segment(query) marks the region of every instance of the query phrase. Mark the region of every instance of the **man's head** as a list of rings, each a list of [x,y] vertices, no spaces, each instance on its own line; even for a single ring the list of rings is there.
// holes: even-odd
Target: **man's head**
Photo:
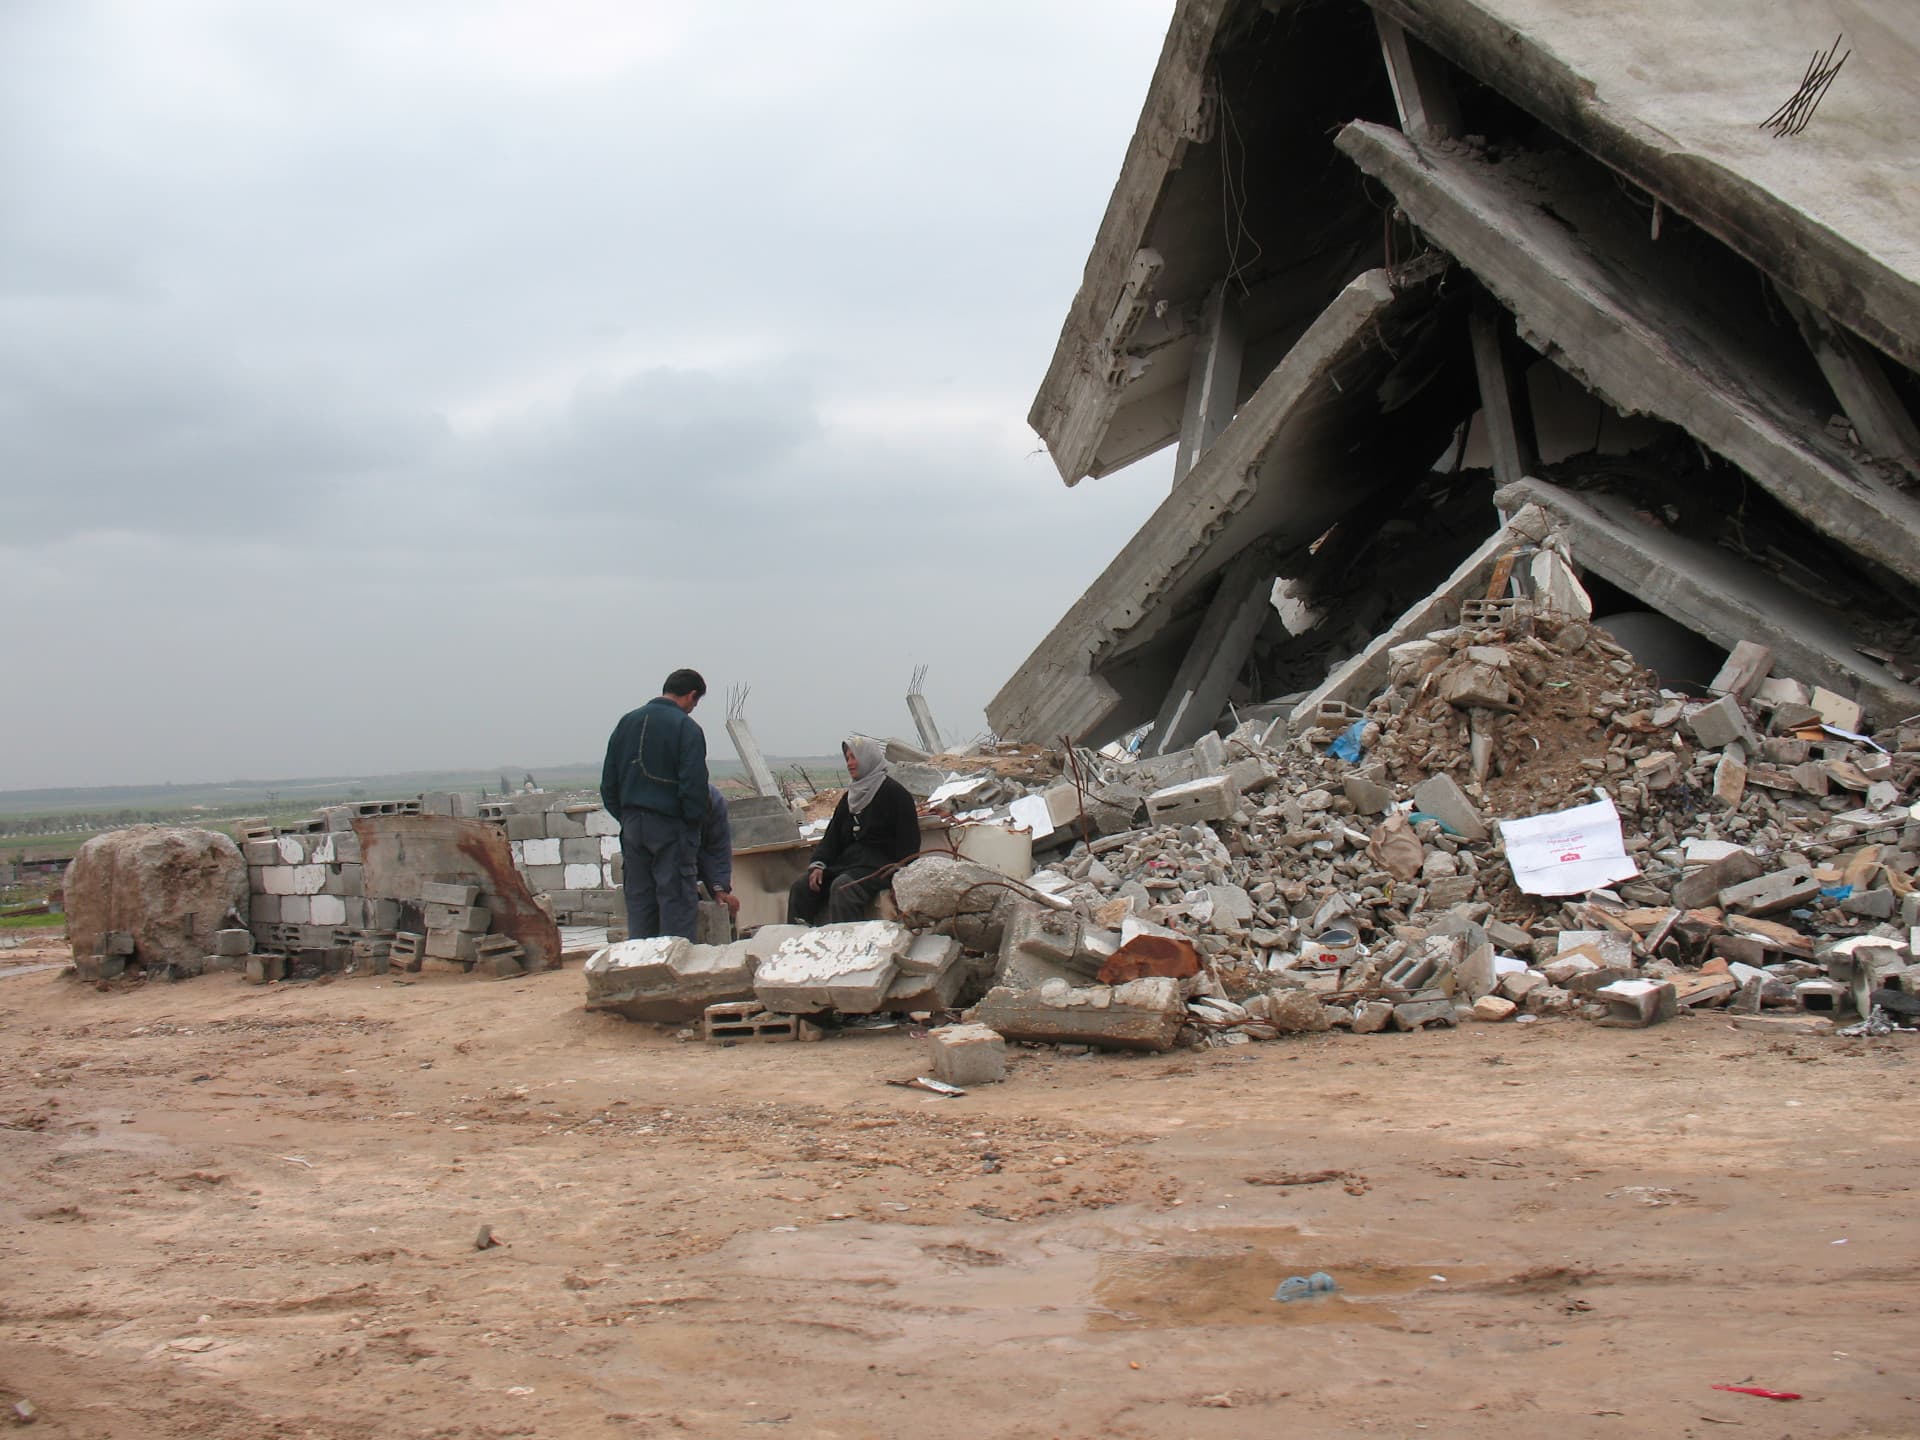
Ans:
[[[672,672],[663,683],[662,694],[685,712],[691,712],[707,691],[706,682],[698,672],[689,668],[680,668]]]

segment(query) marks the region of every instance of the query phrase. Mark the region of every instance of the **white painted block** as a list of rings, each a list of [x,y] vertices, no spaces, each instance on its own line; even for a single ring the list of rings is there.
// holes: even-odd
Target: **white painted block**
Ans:
[[[307,860],[306,847],[302,837],[294,835],[284,835],[276,838],[282,861],[288,865],[299,865]]]
[[[346,906],[343,898],[324,894],[315,894],[310,901],[310,923],[316,925],[343,925],[346,920]]]
[[[600,839],[600,855],[603,860],[610,860],[620,853],[620,840],[618,835],[602,835]]]
[[[309,896],[319,894],[324,888],[327,877],[326,866],[307,864],[292,867],[292,893],[296,895],[305,895]]]
[[[603,809],[597,809],[584,816],[584,822],[589,836],[607,836],[618,837],[620,830],[620,825],[609,812]]]
[[[285,865],[263,867],[261,876],[263,893],[272,895],[287,896],[295,893],[293,879],[295,868]]]
[[[525,841],[509,841],[510,858],[516,867],[523,867],[526,863],[524,849]]]
[[[603,876],[603,867],[598,864],[567,864],[564,870],[563,888],[571,890],[600,889]]]
[[[524,852],[524,862],[527,866],[554,865],[561,865],[561,842],[558,838],[529,839],[523,842]]]
[[[313,863],[324,864],[337,863],[334,834],[330,832],[317,838],[314,843],[309,857]]]
[[[615,878],[613,865],[609,863],[601,867],[605,881],[601,888],[614,889],[621,888],[621,882]]]

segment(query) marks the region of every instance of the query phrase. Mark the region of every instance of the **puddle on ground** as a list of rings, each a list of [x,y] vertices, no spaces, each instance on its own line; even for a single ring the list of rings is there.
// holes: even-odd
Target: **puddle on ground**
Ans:
[[[1185,1248],[1172,1240],[1152,1248],[1100,1255],[1088,1310],[1088,1328],[1095,1331],[1175,1327],[1351,1324],[1399,1324],[1401,1316],[1388,1300],[1444,1291],[1486,1277],[1485,1268],[1450,1266],[1394,1266],[1342,1260],[1324,1244],[1287,1229],[1237,1229],[1197,1233]],[[1333,1275],[1339,1288],[1331,1293],[1283,1303],[1272,1298],[1276,1287],[1290,1275],[1308,1275],[1322,1269]]]

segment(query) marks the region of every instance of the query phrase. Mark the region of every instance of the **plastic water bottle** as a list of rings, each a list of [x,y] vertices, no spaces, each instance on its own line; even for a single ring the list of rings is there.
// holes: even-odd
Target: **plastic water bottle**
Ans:
[[[1331,1275],[1323,1271],[1317,1271],[1309,1276],[1290,1276],[1278,1286],[1272,1298],[1277,1302],[1287,1303],[1329,1293],[1337,1289],[1337,1283]]]

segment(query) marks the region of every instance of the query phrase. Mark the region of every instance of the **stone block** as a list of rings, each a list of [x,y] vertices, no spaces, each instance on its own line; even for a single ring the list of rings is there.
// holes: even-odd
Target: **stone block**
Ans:
[[[1187,1013],[1178,982],[1166,977],[1148,977],[1116,987],[1076,988],[1059,979],[1032,991],[1020,992],[997,986],[970,1012],[970,1020],[995,1030],[1007,1039],[1041,1043],[1090,1045],[1097,1048],[1166,1051],[1172,1049]]]
[[[1495,951],[1492,943],[1485,943],[1471,950],[1453,969],[1455,994],[1469,1001],[1478,1001],[1493,994],[1498,980],[1494,965]]]
[[[969,1023],[942,1027],[932,1030],[927,1037],[928,1057],[933,1079],[962,1088],[1005,1080],[1006,1042],[1002,1035],[984,1024]]]
[[[1515,1014],[1518,1008],[1514,1002],[1497,995],[1490,994],[1477,998],[1472,1007],[1472,1016],[1476,1021],[1489,1022],[1497,1022],[1507,1020]]]
[[[429,930],[450,930],[483,933],[489,929],[492,919],[491,911],[487,908],[469,905],[458,906],[427,902],[422,907],[424,922]]]
[[[596,837],[618,837],[621,829],[619,821],[609,812],[602,808],[595,808],[581,817],[584,828],[588,835]]]
[[[321,893],[337,896],[361,896],[364,892],[364,869],[359,863],[329,865]]]
[[[1835,728],[1857,733],[1862,729],[1863,709],[1858,703],[1823,687],[1815,686],[1808,702],[1818,713],[1822,722]]]
[[[307,862],[310,854],[308,837],[301,834],[284,834],[276,837],[275,842],[279,855],[279,863],[291,866],[296,866]]]
[[[1855,891],[1840,902],[1840,908],[1843,913],[1860,918],[1884,920],[1891,919],[1895,910],[1896,898],[1892,891],[1883,889]]]
[[[1715,803],[1728,810],[1737,810],[1744,799],[1750,770],[1731,748],[1722,754],[1714,769],[1712,786]]]
[[[1540,973],[1555,986],[1563,986],[1580,974],[1605,968],[1597,955],[1589,950],[1575,950],[1561,954],[1540,966]]]
[[[269,839],[245,841],[240,848],[249,866],[275,866],[282,863],[277,841]]]
[[[547,837],[560,840],[586,838],[588,833],[585,817],[587,812],[572,814],[565,811],[551,810],[544,813]]]
[[[1395,796],[1391,787],[1359,774],[1348,774],[1343,781],[1343,792],[1358,814],[1375,815],[1384,813],[1394,802]]]
[[[470,963],[478,958],[477,937],[471,933],[455,931],[428,931],[423,949],[424,956],[429,959]]]
[[[1413,800],[1417,811],[1433,816],[1456,834],[1468,840],[1483,840],[1489,835],[1488,827],[1478,810],[1452,778],[1444,773],[1431,776],[1414,791]]]
[[[433,904],[451,906],[472,906],[478,903],[481,891],[477,885],[445,882],[426,882],[421,885],[419,899],[422,904]]]
[[[263,867],[260,871],[259,888],[263,894],[278,896],[286,896],[294,894],[294,867],[281,865]]]
[[[1593,955],[1603,967],[1631,971],[1636,964],[1632,938],[1626,934],[1611,930],[1564,930],[1559,933],[1557,953],[1562,955],[1573,952]]]
[[[510,841],[541,840],[547,838],[545,818],[544,813],[514,813],[506,816],[504,822],[505,833]]]
[[[280,919],[282,923],[303,925],[310,922],[312,897],[289,895],[280,898]]]
[[[1751,703],[1771,671],[1772,648],[1756,642],[1743,640],[1737,642],[1721,669],[1710,682],[1709,691],[1717,695],[1730,695],[1744,703]]]
[[[1674,886],[1674,903],[1684,910],[1697,910],[1706,904],[1718,904],[1720,892],[1761,876],[1761,862],[1757,854],[1736,848],[1717,859],[1687,871]]]
[[[268,894],[255,894],[250,897],[249,908],[249,920],[254,925],[279,923],[281,919],[281,909],[282,897]]]
[[[1353,1034],[1370,1034],[1384,1031],[1392,1024],[1394,1006],[1390,1001],[1374,1000],[1362,1004],[1356,1008],[1352,1022]]]
[[[1791,869],[1771,873],[1726,888],[1719,892],[1718,901],[1723,909],[1756,916],[1768,915],[1813,902],[1820,895],[1821,883],[1807,870]]]
[[[1622,1028],[1641,1028],[1672,1018],[1678,1010],[1677,990],[1673,983],[1648,979],[1629,979],[1612,982],[1593,993],[1607,1004],[1608,1014],[1596,1023]]]
[[[309,923],[320,926],[344,926],[347,919],[346,899],[338,896],[321,894],[309,898]]]
[[[598,864],[604,857],[601,850],[601,838],[594,835],[560,840],[560,860],[562,864]]]
[[[528,865],[523,872],[528,887],[533,893],[552,892],[565,888],[565,867],[558,864],[546,865]]]
[[[272,983],[284,979],[286,962],[284,957],[279,955],[256,955],[247,956],[244,968],[244,976],[249,983],[258,984]]]
[[[883,1008],[899,968],[899,962],[912,945],[912,933],[894,921],[867,921],[820,926],[787,940],[759,968],[754,978],[754,995],[769,1012],[805,1014],[831,1010],[847,1013],[873,1013]]]
[[[606,875],[601,863],[596,860],[591,863],[567,864],[562,866],[562,888],[574,890],[594,890],[605,888]]]
[[[998,913],[1004,925],[1004,913],[1012,906],[1014,893],[999,873],[973,861],[938,854],[922,856],[895,873],[892,890],[902,913],[917,922],[947,920],[963,912]]]
[[[609,862],[620,856],[621,852],[620,840],[618,836],[598,836],[597,840],[598,844],[598,858],[603,862]]]
[[[1452,1028],[1458,1025],[1458,1017],[1451,999],[1443,995],[1428,991],[1393,1006],[1393,1023],[1396,1030],[1411,1031],[1436,1026]]]
[[[940,974],[962,959],[961,945],[952,936],[929,934],[915,937],[905,953],[900,957],[898,965],[904,975],[931,976]]]
[[[1475,663],[1465,663],[1449,668],[1440,675],[1437,693],[1441,699],[1459,708],[1486,707],[1503,709],[1510,706],[1512,699],[1509,685],[1504,675],[1496,667]]]
[[[1503,974],[1496,988],[1499,994],[1518,1003],[1523,1001],[1531,991],[1551,984],[1542,973],[1532,970],[1522,970]]]
[[[1717,751],[1737,742],[1744,746],[1748,754],[1758,753],[1758,741],[1737,699],[1730,694],[1690,711],[1684,723],[1701,749]]]
[[[1145,798],[1149,823],[1157,825],[1172,825],[1227,820],[1238,808],[1238,796],[1229,777],[1221,775],[1187,781],[1154,791]]]
[[[1680,783],[1683,777],[1683,768],[1679,757],[1672,751],[1661,750],[1652,752],[1636,761],[1633,768],[1635,781],[1649,790],[1656,791],[1664,790]]]
[[[562,864],[561,840],[557,838],[530,838],[523,842],[523,853],[526,867],[545,866],[558,866]]]

